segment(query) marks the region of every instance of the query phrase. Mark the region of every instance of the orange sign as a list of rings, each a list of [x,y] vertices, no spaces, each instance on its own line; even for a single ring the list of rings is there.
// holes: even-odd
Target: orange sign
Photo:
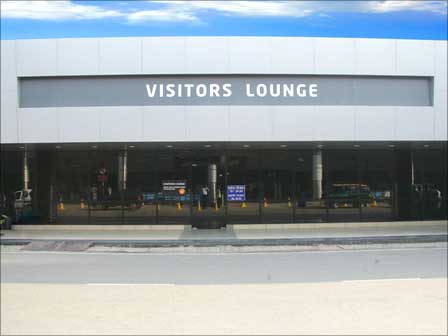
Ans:
[[[178,191],[179,195],[185,195],[186,191],[184,188],[179,188]]]

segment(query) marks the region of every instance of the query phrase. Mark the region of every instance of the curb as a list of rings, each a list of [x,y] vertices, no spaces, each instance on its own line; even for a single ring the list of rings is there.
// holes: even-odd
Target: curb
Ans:
[[[0,239],[0,245],[27,245],[31,243],[62,243],[67,246],[77,244],[88,244],[89,247],[95,246],[134,247],[170,247],[191,246],[195,247],[228,246],[287,246],[332,245],[343,244],[347,245],[356,244],[378,244],[401,243],[421,243],[448,242],[448,234],[442,234],[440,235],[415,235],[393,236],[350,237],[311,238],[247,239],[215,239],[211,240],[199,239],[161,240],[81,240],[59,239]]]

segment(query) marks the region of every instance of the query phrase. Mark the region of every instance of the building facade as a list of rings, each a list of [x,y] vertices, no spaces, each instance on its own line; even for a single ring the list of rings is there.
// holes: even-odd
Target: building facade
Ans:
[[[270,37],[150,37],[146,38],[106,38],[1,41],[1,182],[4,201],[14,193],[16,221],[26,223],[82,224],[182,224],[210,228],[239,223],[263,223],[419,220],[446,219],[447,213],[447,41]]]

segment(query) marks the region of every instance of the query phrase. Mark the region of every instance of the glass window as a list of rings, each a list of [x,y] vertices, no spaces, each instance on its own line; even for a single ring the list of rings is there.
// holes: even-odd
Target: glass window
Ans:
[[[251,224],[260,222],[260,186],[259,165],[260,161],[258,152],[246,150],[248,151],[232,151],[227,154],[227,179],[228,183],[227,187],[228,221],[229,224]]]
[[[328,210],[328,220],[331,222],[356,222],[360,220],[360,206],[368,201],[368,190],[369,186],[359,184],[357,150],[329,150],[324,152],[323,168],[325,172],[325,192],[324,196]]]
[[[261,165],[262,191],[263,195],[262,202],[262,219],[263,223],[288,223],[293,221],[293,182],[294,158],[290,151],[285,150],[281,151],[263,151],[261,158]]]

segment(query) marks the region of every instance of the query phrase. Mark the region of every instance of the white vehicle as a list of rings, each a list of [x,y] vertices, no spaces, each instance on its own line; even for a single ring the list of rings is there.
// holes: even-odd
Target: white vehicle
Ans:
[[[27,189],[29,190],[24,190],[16,191],[15,194],[15,201],[14,206],[16,210],[22,210],[26,208],[27,207],[31,206],[32,196],[32,189]]]

